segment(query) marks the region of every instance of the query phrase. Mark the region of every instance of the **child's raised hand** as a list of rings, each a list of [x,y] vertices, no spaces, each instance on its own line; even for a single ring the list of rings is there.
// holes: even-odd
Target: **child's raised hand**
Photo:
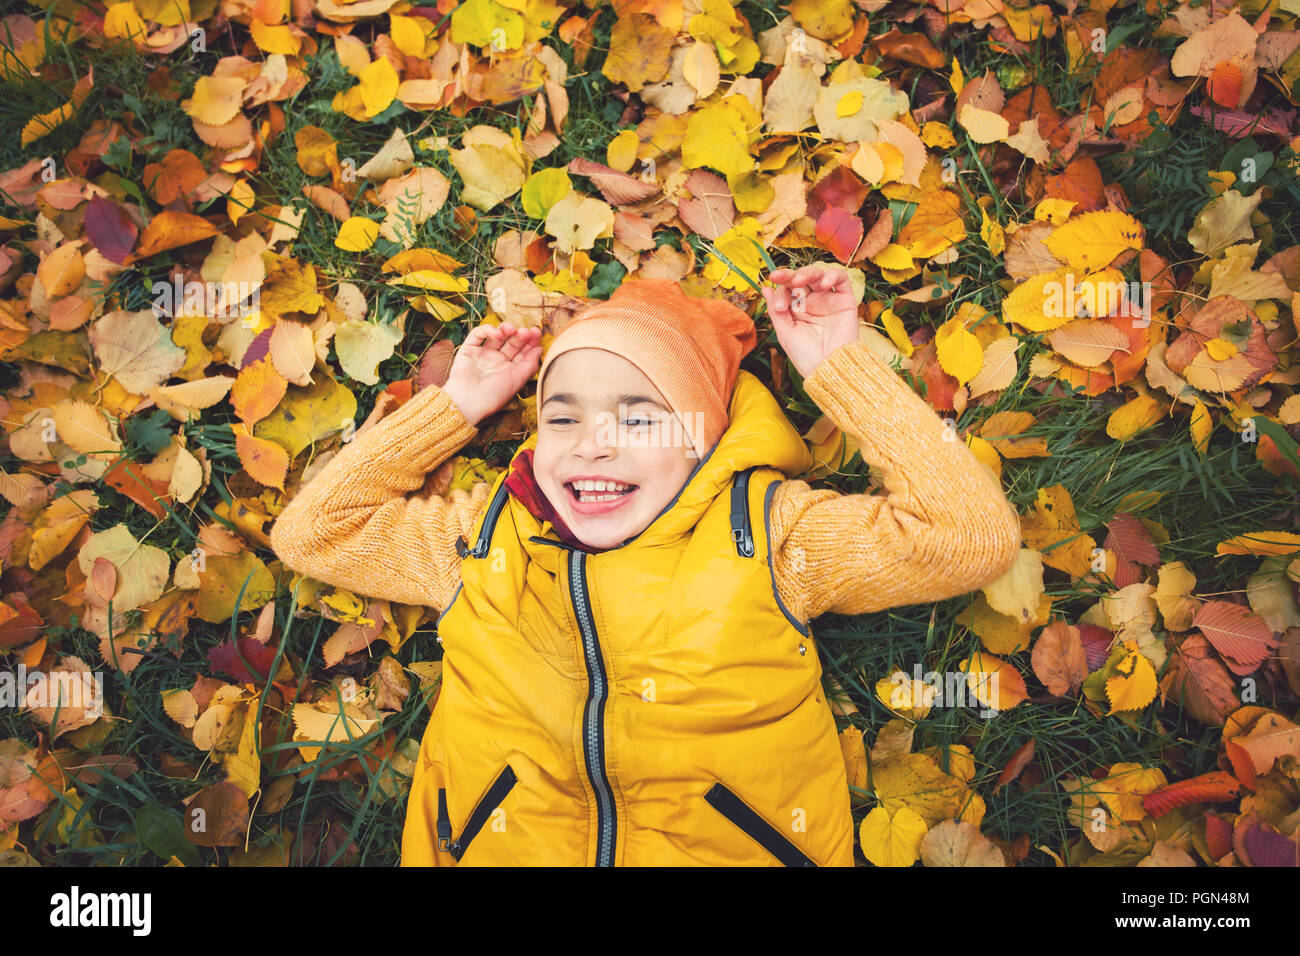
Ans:
[[[457,351],[447,381],[442,387],[470,423],[475,424],[498,410],[511,400],[538,369],[542,350],[540,345],[541,329],[533,327],[519,328],[504,320],[499,326],[484,323],[474,328]]]
[[[859,340],[859,324],[856,299],[852,292],[847,271],[822,264],[814,264],[795,269],[777,269],[768,276],[775,286],[762,289],[780,344],[802,377],[808,378],[827,356],[841,345]]]

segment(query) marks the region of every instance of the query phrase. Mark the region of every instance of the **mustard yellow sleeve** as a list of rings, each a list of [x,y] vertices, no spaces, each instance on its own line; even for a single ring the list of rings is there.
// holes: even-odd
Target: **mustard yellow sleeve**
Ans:
[[[426,476],[477,433],[444,391],[430,385],[347,444],[295,495],[278,517],[270,532],[271,547],[287,567],[317,580],[367,596],[444,609],[459,580],[459,560],[454,544],[459,535],[467,535],[486,503],[490,485],[478,482],[471,491],[453,490],[446,497],[410,495],[422,486]]]
[[[936,601],[970,592],[1001,576],[1015,560],[1021,541],[1019,519],[993,474],[973,456],[963,441],[943,441],[945,427],[939,416],[907,383],[864,343],[852,342],[835,349],[804,382],[805,391],[836,424],[859,441],[863,460],[879,469],[885,493],[843,495],[831,489],[812,489],[806,481],[784,481],[774,494],[771,518],[773,571],[779,595],[794,616],[805,621],[826,612],[860,614],[897,606]]]

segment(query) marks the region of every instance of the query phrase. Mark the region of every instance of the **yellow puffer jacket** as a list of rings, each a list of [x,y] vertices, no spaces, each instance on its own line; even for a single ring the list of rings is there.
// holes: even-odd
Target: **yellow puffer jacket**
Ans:
[[[462,584],[437,623],[444,656],[441,690],[420,750],[403,839],[402,865],[852,865],[854,837],[845,768],[833,718],[821,685],[822,667],[807,623],[793,618],[777,596],[769,554],[768,507],[777,484],[812,468],[810,452],[769,391],[742,369],[732,398],[729,429],[698,465],[679,495],[642,533],[620,546],[594,555],[570,548],[505,490],[504,471],[462,551]],[[536,446],[535,433],[515,453]]]

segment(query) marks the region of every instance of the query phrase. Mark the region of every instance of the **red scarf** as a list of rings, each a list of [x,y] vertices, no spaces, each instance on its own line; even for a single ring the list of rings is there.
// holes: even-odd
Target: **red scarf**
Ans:
[[[536,480],[533,468],[533,449],[528,449],[517,455],[512,464],[510,472],[504,482],[508,491],[529,510],[532,515],[542,521],[550,521],[561,541],[587,553],[598,553],[598,549],[587,546],[576,539],[541,489]]]

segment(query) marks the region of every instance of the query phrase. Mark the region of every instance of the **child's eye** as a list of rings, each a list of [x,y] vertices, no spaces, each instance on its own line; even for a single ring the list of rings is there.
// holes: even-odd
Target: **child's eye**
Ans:
[[[639,418],[635,419],[624,420],[624,425],[639,426],[643,425],[647,427],[654,424],[653,419],[643,418]]]
[[[548,419],[548,424],[554,425],[574,421],[574,420],[570,418],[560,417]]]

